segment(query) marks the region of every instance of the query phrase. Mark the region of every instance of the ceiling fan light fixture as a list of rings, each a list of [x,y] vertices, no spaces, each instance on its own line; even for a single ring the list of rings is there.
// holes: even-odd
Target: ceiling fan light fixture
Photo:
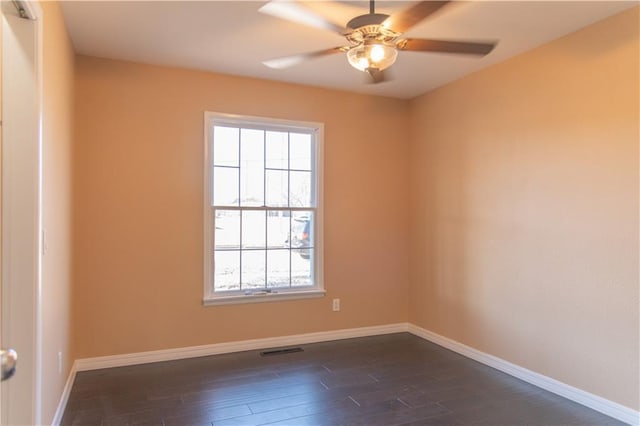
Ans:
[[[333,23],[303,5],[304,0],[268,0],[267,5],[263,6],[259,11],[296,22],[328,29],[346,38],[348,44],[336,47],[263,62],[267,66],[274,68],[287,68],[309,59],[318,58],[333,54],[346,52],[349,64],[360,71],[365,72],[371,77],[368,81],[375,83],[387,81],[385,70],[394,64],[400,51],[448,53],[484,56],[491,52],[497,42],[480,42],[410,38],[402,38],[405,33],[419,23],[431,16],[443,7],[452,2],[451,0],[423,0],[391,15],[375,13],[375,0],[369,0],[369,13],[357,16],[351,19],[344,28]]]
[[[351,48],[347,53],[347,57],[350,64],[355,68],[361,71],[365,71],[370,68],[374,68],[379,70],[383,70],[391,66],[396,61],[397,55],[397,51],[395,47],[380,43],[371,43],[369,44],[364,44]]]

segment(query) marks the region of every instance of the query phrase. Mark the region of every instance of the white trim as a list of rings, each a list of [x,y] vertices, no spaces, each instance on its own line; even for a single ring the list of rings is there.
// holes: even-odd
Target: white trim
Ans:
[[[38,129],[38,169],[37,174],[38,202],[36,238],[37,276],[35,308],[35,318],[36,326],[35,333],[36,357],[35,397],[34,406],[36,424],[42,424],[43,390],[43,351],[42,285],[43,241],[41,237],[43,226],[43,145],[43,118],[44,68],[44,43],[43,39],[44,31],[43,25],[44,13],[38,1],[23,2],[29,6],[29,18],[36,20],[36,40],[37,94],[38,100],[37,104],[39,124]]]
[[[10,423],[24,422],[29,418],[28,423],[41,424],[42,410],[42,345],[41,288],[42,165],[43,21],[44,14],[38,1],[21,2],[30,19],[19,18],[17,10],[9,2],[2,2],[3,60],[3,119],[2,194],[3,298],[3,340],[6,334],[11,340],[5,343],[18,350],[22,365],[22,377],[29,382],[28,388],[14,379],[8,384],[3,383],[2,404],[12,408],[2,410],[3,421]],[[25,404],[29,404],[29,413],[23,412]],[[8,20],[14,20],[15,27],[10,28]],[[31,61],[26,72],[24,60]],[[17,76],[15,67],[20,67]]]
[[[260,292],[249,294],[239,295],[235,294],[228,296],[219,296],[203,299],[203,305],[206,306],[253,303],[270,302],[315,298],[324,297],[327,291],[314,289],[309,291],[294,291],[266,293]]]
[[[314,244],[316,252],[314,270],[317,287],[323,291],[325,287],[324,282],[324,186],[324,148],[325,144],[324,139],[324,124],[316,123],[316,146],[314,170],[316,187],[316,216],[314,219],[315,228]]]
[[[75,362],[74,362],[66,382],[58,405],[52,421],[52,426],[60,426],[68,400],[77,372]]]
[[[205,111],[203,115],[204,121],[204,127],[203,178],[203,218],[204,222],[203,227],[204,236],[203,241],[203,276],[204,280],[203,285],[203,290],[204,298],[207,299],[207,295],[211,293],[210,289],[213,277],[212,276],[213,267],[208,263],[213,261],[209,254],[213,245],[212,241],[213,237],[213,231],[212,227],[213,221],[211,206],[211,202],[206,200],[211,200],[211,185],[210,158],[214,154],[210,153],[211,143],[211,131],[209,113]]]
[[[406,323],[393,324],[302,334],[189,347],[109,356],[80,359],[76,360],[73,365],[52,424],[57,426],[61,420],[77,372],[99,369],[134,365],[253,350],[304,344],[360,337],[407,332],[527,382],[621,421],[633,425],[640,424],[640,413],[634,410],[614,402],[571,386],[514,364],[412,324]]]
[[[472,359],[534,385],[626,423],[633,425],[640,425],[640,412],[601,397],[579,389],[554,379],[527,369],[438,334],[410,323],[407,328],[410,333]]]
[[[74,371],[82,371],[167,361],[245,351],[312,343],[394,333],[407,332],[407,323],[402,323],[385,325],[336,330],[277,337],[256,339],[181,348],[99,357],[79,359],[74,362]]]

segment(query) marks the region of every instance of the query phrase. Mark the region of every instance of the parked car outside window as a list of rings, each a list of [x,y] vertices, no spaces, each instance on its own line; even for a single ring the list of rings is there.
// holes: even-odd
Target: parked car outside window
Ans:
[[[308,250],[311,246],[310,240],[311,232],[311,221],[309,217],[305,216],[293,217],[291,226],[292,230],[291,243],[291,248],[303,259],[310,259],[310,251]],[[285,241],[288,245],[289,240]]]

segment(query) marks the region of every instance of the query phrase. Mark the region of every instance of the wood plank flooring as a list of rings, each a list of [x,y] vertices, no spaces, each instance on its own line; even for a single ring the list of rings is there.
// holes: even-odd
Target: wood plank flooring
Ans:
[[[303,352],[264,357],[255,351],[77,373],[61,424],[70,425],[301,425],[621,425],[618,421],[406,333],[303,345]]]

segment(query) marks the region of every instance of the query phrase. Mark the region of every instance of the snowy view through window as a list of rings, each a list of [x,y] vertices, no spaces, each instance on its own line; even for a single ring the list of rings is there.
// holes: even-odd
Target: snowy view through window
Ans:
[[[213,147],[212,202],[214,210],[214,292],[245,291],[314,286],[314,221],[316,204],[315,187],[315,140],[312,133],[301,133],[221,126],[215,125],[213,135]]]

